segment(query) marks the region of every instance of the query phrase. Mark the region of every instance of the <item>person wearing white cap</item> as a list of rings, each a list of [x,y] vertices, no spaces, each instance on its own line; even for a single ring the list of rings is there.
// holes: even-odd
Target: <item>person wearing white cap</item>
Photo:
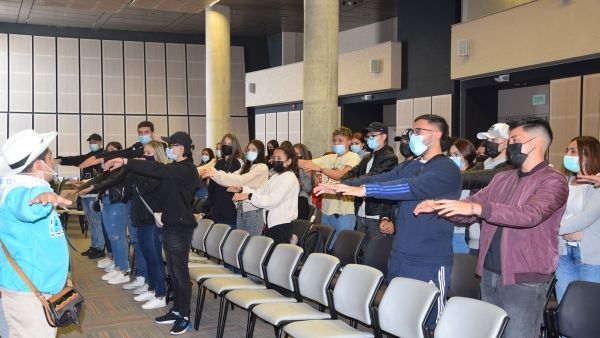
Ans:
[[[483,162],[483,167],[475,168],[473,169],[492,169],[506,161],[506,151],[508,143],[509,133],[509,126],[505,123],[496,123],[489,128],[487,132],[479,132],[476,137],[481,140],[487,140],[486,148],[486,152],[490,157]]]
[[[3,144],[0,151],[0,239],[7,250],[31,281],[44,295],[49,296],[58,292],[64,287],[67,279],[69,260],[67,244],[62,225],[54,207],[59,206],[69,206],[71,202],[55,194],[48,183],[56,174],[53,169],[54,162],[49,145],[56,137],[56,132],[39,134],[32,130],[24,130],[14,135]],[[4,252],[0,250],[0,286],[4,313],[10,329],[10,337],[56,337],[56,330],[47,323],[41,303],[19,276],[10,264]]]

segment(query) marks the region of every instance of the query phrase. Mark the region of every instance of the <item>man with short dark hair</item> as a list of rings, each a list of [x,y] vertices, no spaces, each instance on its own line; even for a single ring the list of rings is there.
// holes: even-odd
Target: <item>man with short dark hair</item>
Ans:
[[[421,203],[415,208],[415,215],[426,213],[441,216],[453,221],[468,224],[478,221],[482,224],[477,272],[481,277],[481,291],[483,300],[499,306],[508,313],[510,320],[504,334],[505,338],[537,338],[550,280],[558,262],[558,231],[568,196],[567,180],[563,174],[549,165],[545,158],[545,154],[552,141],[552,132],[547,121],[534,118],[528,118],[511,123],[507,157],[517,169],[496,174],[489,185],[484,189],[462,201],[452,200],[428,200]]]
[[[459,169],[442,151],[443,144],[447,143],[449,126],[442,117],[435,115],[423,115],[418,117],[414,121],[409,143],[411,150],[418,158],[397,166],[387,173],[344,181],[349,185],[322,185],[315,189],[320,192],[331,191],[347,195],[391,200],[396,201],[398,208],[396,215],[396,233],[390,256],[387,279],[391,280],[395,277],[404,277],[416,279],[435,284],[441,292],[437,306],[432,311],[427,323],[429,327],[433,327],[443,308],[450,281],[453,256],[452,240],[454,228],[454,223],[434,215],[422,215],[415,217],[412,212],[419,202],[428,199],[449,198],[454,199],[459,198],[461,191],[461,178]]]

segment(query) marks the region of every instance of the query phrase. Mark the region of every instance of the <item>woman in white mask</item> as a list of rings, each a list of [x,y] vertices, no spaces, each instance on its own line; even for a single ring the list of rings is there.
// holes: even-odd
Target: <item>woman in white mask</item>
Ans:
[[[211,148],[204,148],[201,153],[201,159],[200,163],[197,168],[199,176],[203,176],[200,174],[206,169],[214,167],[218,159],[215,156]],[[198,199],[202,201],[206,199],[208,195],[208,183],[209,179],[202,179],[200,186],[197,190],[195,196]]]

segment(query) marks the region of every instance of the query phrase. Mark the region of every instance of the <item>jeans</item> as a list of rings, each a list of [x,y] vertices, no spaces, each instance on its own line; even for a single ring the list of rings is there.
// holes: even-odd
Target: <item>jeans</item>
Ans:
[[[431,329],[434,329],[438,319],[442,312],[445,304],[447,295],[450,285],[450,278],[452,266],[442,266],[434,264],[429,264],[406,262],[400,262],[392,256],[389,265],[387,279],[389,283],[394,277],[401,277],[419,280],[433,284],[440,290],[440,294],[438,300],[433,306],[430,314],[426,322],[426,326]]]
[[[149,289],[155,291],[155,297],[162,297],[166,296],[166,289],[165,280],[166,276],[165,267],[162,258],[162,244],[160,238],[160,234],[161,230],[154,224],[149,225],[144,225],[137,227],[137,232],[140,246],[146,261],[148,276],[146,279]]]
[[[134,250],[134,255],[135,275],[143,277],[148,280],[148,274],[147,261],[145,257],[144,253],[140,245],[138,234],[138,227],[131,224],[128,225],[128,230],[130,242]]]
[[[504,332],[503,338],[538,338],[540,334],[540,329],[549,283],[523,283],[503,286],[501,275],[488,270],[484,270],[481,282],[481,292],[482,300],[498,306],[505,310],[510,318],[507,326]]]
[[[91,235],[91,247],[98,249],[104,249],[105,243],[105,239],[102,232],[102,222],[101,213],[93,209],[93,205],[96,199],[95,197],[82,197],[81,200],[82,204],[82,208],[87,218],[89,224]]]
[[[356,216],[353,214],[334,214],[332,215],[322,214],[321,221],[322,224],[327,224],[333,226],[336,230],[331,242],[330,248],[332,248],[340,232],[344,230],[354,230],[356,223]]]
[[[587,281],[600,283],[600,265],[583,264],[581,260],[581,256],[580,247],[566,245],[567,253],[568,254],[559,256],[559,263],[556,272],[556,276],[557,280],[555,289],[556,291],[558,301],[560,302],[569,284],[573,281]]]
[[[251,211],[242,212],[242,207],[238,207],[237,216],[237,228],[248,232],[254,236],[261,236],[264,224],[262,214],[262,209],[250,210]]]
[[[383,237],[384,235],[380,230],[379,226],[380,222],[379,219],[375,219],[357,216],[356,219],[356,230],[359,231],[364,232],[366,236],[365,239],[366,244],[371,238],[378,237]]]
[[[130,224],[130,203],[121,203],[119,202],[111,204],[108,196],[104,196],[102,199],[102,219],[111,244],[113,259],[115,263],[115,267],[120,271],[125,272],[129,269],[128,254],[128,245],[126,237],[126,227],[129,222]]]
[[[191,240],[194,228],[190,227],[174,226],[165,225],[163,229],[163,242],[168,268],[171,274],[174,293],[174,302],[172,310],[179,313],[181,317],[189,317],[190,311],[191,285],[188,265],[189,253],[191,246]]]
[[[463,233],[454,233],[453,236],[453,252],[456,253],[463,253],[468,254],[470,251],[469,247],[465,239],[465,234]]]

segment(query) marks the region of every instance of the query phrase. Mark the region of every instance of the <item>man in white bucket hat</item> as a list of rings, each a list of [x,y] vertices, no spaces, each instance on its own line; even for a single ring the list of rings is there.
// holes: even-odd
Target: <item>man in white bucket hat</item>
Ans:
[[[5,142],[0,149],[0,239],[15,261],[38,289],[47,296],[57,293],[65,286],[69,261],[66,239],[58,216],[54,209],[56,205],[68,206],[71,202],[55,194],[48,183],[55,175],[53,168],[53,157],[49,145],[56,138],[57,132],[39,134],[32,130],[24,130],[14,135]],[[9,263],[4,252],[0,249],[0,289],[2,293],[2,304],[11,337],[56,337],[56,329],[49,326],[46,320],[42,306],[39,301]]]

